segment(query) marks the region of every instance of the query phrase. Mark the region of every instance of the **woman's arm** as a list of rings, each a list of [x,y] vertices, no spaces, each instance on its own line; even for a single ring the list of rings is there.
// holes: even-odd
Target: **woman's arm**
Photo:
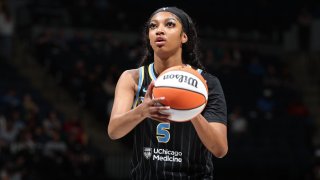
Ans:
[[[139,77],[138,75],[139,73],[137,69],[133,70],[128,70],[123,73],[120,77],[116,86],[115,93],[114,102],[109,122],[108,129],[108,134],[111,139],[119,139],[127,134],[142,121],[147,117],[158,119],[165,119],[169,117],[158,112],[162,110],[169,109],[165,106],[154,106],[159,102],[163,99],[162,98],[152,99],[151,93],[152,95],[153,82],[149,87],[145,96],[144,101],[140,105],[133,109],[131,109],[133,104],[134,96],[137,89],[137,82]]]
[[[208,150],[213,153],[216,157],[221,158],[225,156],[228,150],[227,133],[227,109],[226,102],[222,88],[219,80],[214,76],[208,73],[203,74],[207,82],[209,95],[208,93],[208,100],[205,108],[203,112],[199,115],[192,119],[192,123],[196,130],[199,137]]]
[[[191,121],[196,130],[197,133],[200,139],[207,149],[213,154],[217,157],[220,158],[224,157],[227,153],[228,151],[227,132],[227,128],[225,124],[217,122],[211,122],[209,123],[200,113],[199,115],[192,119]]]

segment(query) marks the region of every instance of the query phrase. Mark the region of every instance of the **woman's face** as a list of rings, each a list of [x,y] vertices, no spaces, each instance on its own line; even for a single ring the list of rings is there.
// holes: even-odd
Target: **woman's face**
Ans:
[[[182,25],[176,16],[169,12],[159,12],[152,17],[149,24],[149,38],[150,44],[155,53],[173,53],[182,48],[182,43],[188,42],[187,41],[187,35],[183,32]]]

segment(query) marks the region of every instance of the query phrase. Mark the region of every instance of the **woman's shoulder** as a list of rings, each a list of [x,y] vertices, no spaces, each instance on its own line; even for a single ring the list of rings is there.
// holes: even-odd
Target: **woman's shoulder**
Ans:
[[[210,73],[206,71],[202,71],[201,75],[205,78],[203,79],[206,79],[208,82],[208,80],[213,81],[219,81],[218,77],[213,74]]]
[[[139,78],[139,69],[130,69],[123,71],[121,75],[121,78],[119,79],[124,79],[126,81],[130,81],[137,82],[137,81]]]
[[[124,73],[121,74],[129,76],[134,76],[139,75],[139,69],[138,68],[136,69],[128,69],[122,72]]]
[[[218,90],[216,89],[222,90],[221,83],[218,77],[215,75],[205,71],[204,71],[201,73],[203,77],[206,81],[209,89],[213,89]]]

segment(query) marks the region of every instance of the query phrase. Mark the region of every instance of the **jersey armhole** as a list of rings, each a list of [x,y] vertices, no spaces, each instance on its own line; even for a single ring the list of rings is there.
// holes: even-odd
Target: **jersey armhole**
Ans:
[[[142,85],[142,83],[144,79],[144,66],[143,66],[139,68],[139,76],[138,87],[137,91],[135,95],[135,98],[132,108],[136,107],[139,99],[139,96]]]

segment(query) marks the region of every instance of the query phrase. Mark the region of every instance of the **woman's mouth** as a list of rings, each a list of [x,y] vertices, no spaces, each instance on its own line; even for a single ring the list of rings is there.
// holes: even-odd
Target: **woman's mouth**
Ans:
[[[165,38],[159,37],[157,38],[156,39],[155,44],[159,47],[163,46],[164,45],[166,41]]]

